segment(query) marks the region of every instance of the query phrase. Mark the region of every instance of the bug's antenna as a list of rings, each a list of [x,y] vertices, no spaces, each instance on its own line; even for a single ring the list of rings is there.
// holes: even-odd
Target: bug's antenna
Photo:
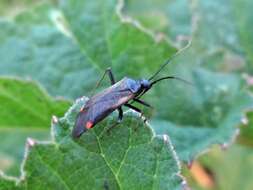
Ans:
[[[194,85],[192,83],[188,81],[178,77],[172,76],[165,76],[167,77],[163,77],[156,80],[152,82],[151,83],[150,85],[152,86],[158,82],[163,81],[161,80],[171,79],[175,79],[185,83],[189,85]]]
[[[158,75],[163,69],[167,64],[171,63],[172,60],[179,54],[186,49],[191,45],[191,40],[186,46],[178,51],[168,59],[167,59],[163,65],[161,65],[161,66],[156,73],[153,73],[155,74],[148,79],[150,81]]]
[[[163,77],[156,80],[150,83],[150,88],[145,89],[143,92],[136,97],[138,99],[144,95],[152,86],[158,82],[159,82],[166,79],[173,79],[178,80],[185,83],[186,84],[194,86],[194,84],[190,82],[179,77],[173,76],[165,76],[167,77]]]

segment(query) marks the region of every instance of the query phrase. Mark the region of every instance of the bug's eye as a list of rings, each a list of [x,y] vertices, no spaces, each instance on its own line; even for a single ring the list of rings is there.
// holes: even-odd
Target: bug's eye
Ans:
[[[150,87],[150,82],[148,80],[144,79],[142,79],[141,82],[141,86],[146,89],[149,89]]]

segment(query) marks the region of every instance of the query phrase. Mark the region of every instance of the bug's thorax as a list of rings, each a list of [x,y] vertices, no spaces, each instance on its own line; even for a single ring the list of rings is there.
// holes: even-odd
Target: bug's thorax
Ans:
[[[130,78],[126,78],[126,83],[129,90],[133,93],[137,95],[144,91],[144,90],[148,90],[151,86],[149,81],[145,79],[135,80]]]

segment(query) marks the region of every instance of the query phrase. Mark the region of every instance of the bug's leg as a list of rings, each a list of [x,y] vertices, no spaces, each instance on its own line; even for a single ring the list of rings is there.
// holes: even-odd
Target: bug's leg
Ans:
[[[139,99],[134,98],[133,100],[135,101],[133,102],[137,102],[147,107],[152,108],[154,107],[144,101]]]
[[[130,104],[127,103],[123,105],[131,109],[132,109],[137,112],[142,114],[142,111],[138,108]]]
[[[112,85],[115,84],[115,79],[113,74],[111,68],[106,68],[108,69],[104,72],[106,73],[107,72],[110,79]]]
[[[125,106],[141,114],[139,115],[142,117],[143,116],[143,112],[138,108],[130,104],[124,104],[124,106]],[[144,122],[148,121],[147,120],[147,118],[144,118]]]
[[[113,128],[120,123],[121,123],[121,122],[123,118],[123,112],[122,107],[120,107],[116,110],[118,110],[118,114],[119,113],[117,122],[111,126],[106,130],[108,132]]]
[[[142,109],[141,111],[139,108],[138,108],[130,104],[125,104],[123,105],[131,109],[132,109],[137,112],[140,113],[140,117],[144,116],[143,115]],[[144,121],[145,123],[147,119],[145,117]]]
[[[130,104],[127,104],[127,103],[123,105],[141,114],[142,116],[142,111],[138,108]]]
[[[117,124],[118,123],[120,123],[122,121],[123,117],[123,112],[122,107],[120,107],[117,109],[119,113],[118,118]]]
[[[153,113],[154,110],[154,107],[144,101],[140,99],[135,98],[134,97],[133,102],[135,102],[139,103],[151,109]],[[150,119],[145,117],[145,121],[149,120],[147,119]]]
[[[115,80],[114,76],[110,67],[106,69],[103,75],[96,85],[97,88],[103,80],[106,74],[107,74],[110,80],[112,85],[115,84]]]
[[[97,83],[95,87],[93,89],[91,94],[93,95],[93,94],[96,88],[97,89],[100,85],[102,81],[103,81],[106,74],[108,75],[111,83],[111,85],[115,84],[115,80],[114,76],[110,67],[108,68],[107,68],[101,78]]]

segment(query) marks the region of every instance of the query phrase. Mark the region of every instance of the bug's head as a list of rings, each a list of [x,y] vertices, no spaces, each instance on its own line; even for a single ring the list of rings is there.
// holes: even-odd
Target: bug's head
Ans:
[[[140,80],[140,82],[142,89],[147,89],[147,90],[151,88],[151,84],[148,80],[144,79]]]

